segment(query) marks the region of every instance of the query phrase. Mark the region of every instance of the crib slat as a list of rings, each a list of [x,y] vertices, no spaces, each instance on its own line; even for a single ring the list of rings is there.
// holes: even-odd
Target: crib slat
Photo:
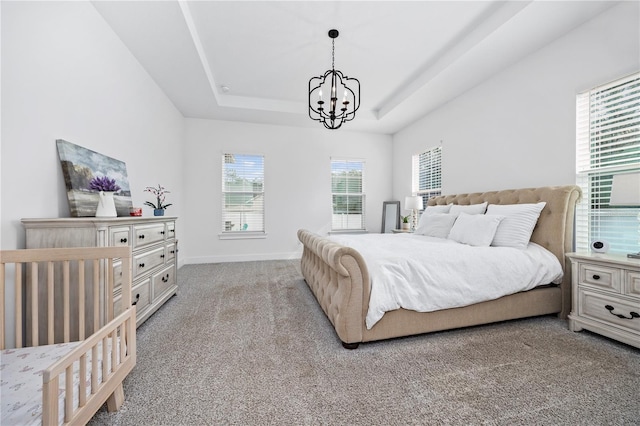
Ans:
[[[93,293],[94,297],[93,308],[93,312],[94,316],[93,321],[93,333],[95,333],[99,330],[100,309],[96,308],[99,306],[99,271],[100,269],[98,260],[93,260]]]
[[[64,342],[66,343],[70,341],[70,320],[71,322],[70,313],[70,282],[69,269],[70,263],[68,260],[64,260],[63,263],[63,328]]]
[[[96,361],[98,358],[98,351],[97,344],[92,347],[91,375],[91,394],[95,394],[98,390],[98,362]]]
[[[69,422],[73,416],[73,393],[74,389],[73,382],[73,363],[65,369],[65,385],[64,408],[64,418],[65,422]]]
[[[106,381],[108,376],[109,370],[108,361],[107,363],[108,350],[107,346],[108,342],[107,336],[105,336],[102,341],[102,378],[101,382],[102,382]]]
[[[85,337],[85,269],[84,260],[78,260],[78,315],[79,339],[84,341]]]
[[[109,364],[110,372],[112,373],[116,371],[117,362],[118,358],[117,333],[117,329],[115,329],[112,334],[111,349],[111,361]]]
[[[54,328],[55,323],[54,320],[54,276],[54,262],[47,262],[47,328],[48,332],[47,339],[47,344],[51,344],[55,343]]]
[[[0,318],[0,350],[5,350],[5,316],[6,312],[5,303],[5,263],[0,263]]]
[[[14,323],[15,321],[15,332],[16,348],[20,348],[23,346],[22,335],[23,330],[22,323],[23,318],[22,317],[22,263],[15,263],[15,278],[14,282],[15,300],[14,304],[15,314]]]
[[[39,318],[38,311],[38,266],[37,262],[31,262],[31,279],[32,277],[31,284],[32,301],[31,308],[31,318],[32,346],[39,346],[38,323]]]
[[[79,375],[80,379],[79,384],[79,407],[83,407],[86,403],[87,398],[86,391],[87,365],[87,358],[85,353],[79,358]]]

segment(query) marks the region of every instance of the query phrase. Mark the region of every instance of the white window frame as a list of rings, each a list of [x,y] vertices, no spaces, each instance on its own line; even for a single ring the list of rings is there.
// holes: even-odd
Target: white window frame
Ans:
[[[442,189],[442,146],[440,145],[428,149],[420,153],[412,155],[412,195],[423,197],[423,209],[426,208],[428,199],[435,196],[441,195]]]
[[[576,104],[576,182],[582,191],[582,198],[576,208],[576,228],[575,243],[577,251],[589,251],[591,241],[598,240],[607,241],[610,245],[609,251],[615,253],[639,252],[637,215],[640,211],[640,207],[610,206],[609,200],[613,175],[640,171],[640,111],[637,106],[640,102],[640,72],[631,75],[597,87],[577,95]],[[615,115],[610,111],[616,106]]]
[[[341,233],[366,232],[366,191],[365,187],[366,179],[366,162],[364,159],[342,158],[330,157],[331,185],[331,233]],[[334,165],[344,164],[345,170],[361,170],[361,192],[350,192],[347,185],[345,192],[334,192],[333,180],[334,178]],[[334,199],[335,196],[361,197],[361,213],[357,224],[354,226],[353,216],[357,215],[348,213],[336,213]],[[339,222],[340,226],[336,226]]]
[[[266,238],[265,221],[265,156],[262,154],[248,153],[231,151],[226,151],[221,154],[222,175],[221,190],[221,217],[219,239],[245,239]],[[254,179],[261,179],[261,186],[251,185],[251,190],[246,187],[239,190],[227,190],[226,184],[228,176],[229,167],[226,164],[236,164],[229,162],[231,158],[235,162],[236,158],[246,158],[250,158],[254,157],[261,160],[262,164],[262,169],[257,171],[258,173]],[[241,197],[244,196],[249,198],[247,202],[251,206],[240,209],[236,208],[230,209],[226,202],[229,194],[234,194]],[[247,163],[246,173],[255,173],[256,171],[250,169],[251,165]],[[247,215],[258,215],[252,219],[247,219]],[[257,229],[249,229],[252,227],[257,225]],[[234,227],[230,227],[228,222],[232,223]],[[229,218],[237,216],[237,220]]]

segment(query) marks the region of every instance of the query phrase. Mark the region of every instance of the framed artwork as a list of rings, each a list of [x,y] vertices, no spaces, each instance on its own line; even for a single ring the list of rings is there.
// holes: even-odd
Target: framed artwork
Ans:
[[[400,201],[384,201],[383,205],[382,224],[381,233],[391,233],[395,229],[400,229]]]
[[[59,139],[56,143],[66,188],[71,217],[88,217],[95,216],[99,200],[99,193],[88,188],[92,177],[104,176],[115,180],[120,190],[114,193],[114,200],[118,216],[129,216],[129,209],[132,205],[131,193],[126,170],[126,163],[69,142]]]

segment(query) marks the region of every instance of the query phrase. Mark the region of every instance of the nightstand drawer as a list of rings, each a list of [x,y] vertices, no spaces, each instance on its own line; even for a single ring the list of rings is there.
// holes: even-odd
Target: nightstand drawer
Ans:
[[[596,264],[584,263],[579,263],[579,284],[593,286],[601,288],[614,290],[619,293],[621,290],[621,272],[619,268],[612,268]]]
[[[639,297],[640,295],[640,272],[631,271],[627,271],[627,274],[625,278],[625,282],[627,283],[626,287],[625,294],[632,296]]]
[[[615,324],[619,326],[636,332],[640,332],[640,317],[635,317],[632,312],[636,315],[640,314],[640,307],[637,302],[623,300],[618,297],[611,297],[581,289],[579,293],[579,315],[583,317],[598,320],[610,324]],[[626,318],[621,318],[617,315],[623,315]]]

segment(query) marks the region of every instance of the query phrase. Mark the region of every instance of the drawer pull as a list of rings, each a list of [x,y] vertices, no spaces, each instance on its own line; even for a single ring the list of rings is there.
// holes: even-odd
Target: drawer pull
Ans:
[[[601,278],[600,275],[595,274],[591,277],[595,280],[599,280]]]
[[[132,302],[132,305],[136,305],[140,298],[140,294],[136,294],[135,299],[136,300]]]
[[[170,232],[175,233],[175,229],[170,229]]]
[[[161,236],[162,235],[165,235],[165,231],[160,231]]]
[[[635,318],[640,318],[640,314],[636,312],[633,312],[633,311],[629,313],[630,317],[626,317],[625,315],[621,314],[617,314],[612,311],[616,308],[610,305],[605,305],[605,309],[606,309],[613,315],[618,317],[618,318],[631,320]]]
[[[141,234],[137,237],[140,239],[144,239],[145,238],[144,234]]]
[[[161,253],[160,258],[164,259],[166,257],[164,256],[166,255],[162,254]]]
[[[162,281],[166,283],[167,282],[168,282],[170,276],[171,275],[167,274],[161,278]]]
[[[171,254],[175,254],[175,250],[171,250],[170,252]]]
[[[127,241],[127,238],[121,238],[120,241],[122,243],[127,243],[128,239]]]
[[[144,263],[140,263],[139,266],[141,268],[142,268],[146,265]]]

